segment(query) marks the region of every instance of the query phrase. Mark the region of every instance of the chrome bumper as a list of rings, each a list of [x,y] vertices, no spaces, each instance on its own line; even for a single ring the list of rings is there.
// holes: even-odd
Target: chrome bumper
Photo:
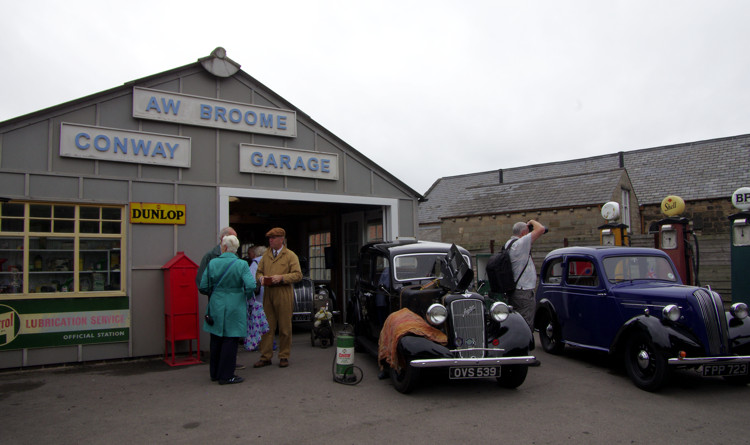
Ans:
[[[512,357],[501,357],[479,358],[447,358],[425,359],[417,359],[410,362],[411,366],[418,368],[449,367],[491,366],[514,365],[518,365],[539,366],[540,364],[534,356],[516,356]]]
[[[668,365],[679,366],[689,366],[716,363],[741,363],[750,362],[750,356],[721,356],[717,357],[706,357],[684,358],[672,358],[668,359]]]

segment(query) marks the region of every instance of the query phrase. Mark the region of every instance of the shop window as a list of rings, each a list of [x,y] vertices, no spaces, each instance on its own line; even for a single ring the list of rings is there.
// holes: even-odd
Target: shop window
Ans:
[[[327,247],[329,251],[331,247],[331,233],[329,232],[309,234],[309,254],[310,278],[314,281],[330,281],[331,277],[331,270],[326,267],[325,253]]]
[[[65,293],[115,295],[122,295],[124,282],[121,270],[123,236],[123,207],[62,204],[28,203],[13,202],[0,204],[0,294],[48,294]]]

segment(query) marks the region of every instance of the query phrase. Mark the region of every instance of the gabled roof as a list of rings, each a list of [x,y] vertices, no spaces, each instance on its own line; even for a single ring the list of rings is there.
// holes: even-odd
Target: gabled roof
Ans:
[[[624,166],[627,170],[640,204],[659,204],[667,195],[678,195],[686,201],[722,198],[731,199],[731,195],[737,188],[750,185],[750,134],[731,137],[693,142],[668,146],[624,152]]]
[[[640,205],[658,205],[666,195],[678,195],[687,201],[705,199],[730,198],[732,192],[738,188],[750,184],[750,134],[611,154],[567,161],[496,170],[441,178],[436,181],[424,196],[429,200],[419,204],[419,224],[437,223],[443,217],[552,208],[566,206],[602,204],[608,200],[617,184],[613,182],[619,169],[625,168]]]
[[[414,196],[418,200],[425,199],[421,194],[368,158],[314,120],[308,115],[250,75],[240,69],[240,65],[226,57],[226,52],[221,48],[217,48],[209,56],[201,58],[192,63],[125,83],[119,86],[94,94],[0,122],[0,132],[9,130],[47,119],[51,116],[64,113],[96,103],[130,94],[134,86],[153,88],[159,90],[180,92],[173,88],[164,88],[170,83],[195,72],[205,72],[220,78],[233,77],[242,81],[259,96],[259,100],[253,102],[254,105],[272,106],[295,111],[298,119],[302,119],[309,125],[313,125],[320,134],[339,144],[353,157],[391,182],[404,193]]]
[[[610,200],[613,192],[626,174],[623,168],[611,170],[546,178],[498,182],[498,172],[484,173],[473,176],[473,185],[462,188],[458,186],[469,182],[459,180],[455,177],[443,182],[442,179],[430,192],[428,201],[420,204],[420,223],[436,222],[441,218],[496,213],[526,211],[542,209],[551,209],[600,204]]]

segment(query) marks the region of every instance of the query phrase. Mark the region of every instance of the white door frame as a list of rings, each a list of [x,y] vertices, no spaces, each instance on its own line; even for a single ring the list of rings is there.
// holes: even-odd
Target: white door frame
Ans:
[[[246,188],[218,187],[219,221],[219,227],[229,227],[229,197],[268,199],[298,201],[365,205],[382,206],[384,211],[384,237],[389,236],[390,239],[395,239],[400,235],[398,221],[399,211],[398,207],[399,199],[389,198],[328,194],[295,192]]]

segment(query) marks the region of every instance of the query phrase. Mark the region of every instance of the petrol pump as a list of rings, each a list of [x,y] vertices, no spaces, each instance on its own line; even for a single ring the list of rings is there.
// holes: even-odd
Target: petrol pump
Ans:
[[[733,302],[741,302],[750,303],[750,275],[748,272],[748,266],[750,266],[750,187],[743,187],[736,190],[732,196],[732,205],[741,211],[729,216],[731,227],[731,272],[732,298]]]
[[[680,216],[685,210],[684,200],[678,196],[671,195],[664,198],[661,204],[661,211],[667,218],[655,222],[656,230],[651,230],[655,235],[655,247],[667,253],[674,263],[684,283],[690,285],[699,285],[698,278],[698,255],[697,240],[690,226],[690,219]],[[695,250],[689,240],[688,235],[692,235],[695,242]]]
[[[600,244],[614,246],[630,246],[630,237],[628,234],[628,226],[624,224],[615,222],[620,216],[620,207],[619,203],[613,201],[605,203],[602,207],[601,212],[602,217],[608,222],[598,228],[600,231]]]

